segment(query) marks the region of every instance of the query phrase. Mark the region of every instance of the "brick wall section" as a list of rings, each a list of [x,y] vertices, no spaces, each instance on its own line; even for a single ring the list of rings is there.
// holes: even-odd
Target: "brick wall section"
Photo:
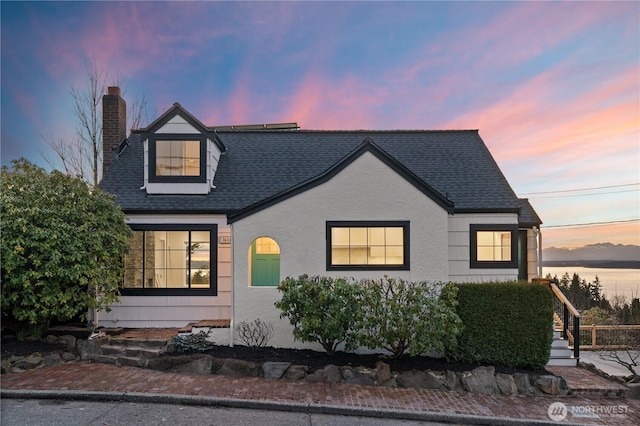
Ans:
[[[103,177],[115,154],[114,151],[126,137],[126,103],[121,96],[121,92],[119,87],[108,87],[108,93],[102,97],[103,123],[103,142],[102,146],[103,152]]]

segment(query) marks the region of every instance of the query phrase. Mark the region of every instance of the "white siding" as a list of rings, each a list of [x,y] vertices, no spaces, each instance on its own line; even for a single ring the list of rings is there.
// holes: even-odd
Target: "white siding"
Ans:
[[[534,278],[539,278],[538,269],[539,263],[538,254],[538,240],[536,231],[532,229],[527,229],[527,261],[528,275],[527,280],[530,281]]]
[[[110,312],[97,312],[98,325],[109,327],[143,328],[182,327],[189,323],[207,319],[231,319],[231,250],[229,244],[218,244],[218,291],[217,296],[121,296],[120,303],[112,304]],[[149,224],[218,224],[218,236],[230,236],[230,229],[226,223],[226,217],[222,216],[195,215],[191,216],[183,215],[166,216],[161,215],[138,215],[128,217],[128,223]]]
[[[143,141],[144,151],[144,184],[143,188],[150,194],[207,194],[214,186],[215,175],[221,154],[220,150],[213,140],[207,139],[206,156],[206,182],[202,183],[149,183],[149,144],[148,140]],[[182,116],[175,116],[164,125],[157,130],[154,134],[191,134],[198,135],[202,133],[192,126]]]
[[[518,224],[518,217],[516,213],[510,214],[490,214],[456,214],[449,217],[448,224],[448,245],[450,280],[457,282],[477,282],[500,281],[517,280],[518,274],[518,268],[508,269],[471,269],[470,264],[470,238],[469,229],[471,224]]]
[[[201,132],[195,128],[190,124],[182,117],[180,115],[176,115],[156,131],[156,133],[167,134],[167,133],[186,134],[200,134]]]
[[[251,321],[256,318],[273,323],[276,331],[270,345],[288,347],[311,347],[319,350],[318,345],[303,345],[293,340],[291,327],[286,319],[280,319],[274,304],[281,296],[275,287],[250,287],[248,271],[248,248],[252,241],[259,236],[269,236],[279,244],[281,252],[280,279],[301,274],[355,277],[380,277],[385,274],[410,280],[424,280],[439,281],[448,279],[447,234],[447,212],[370,153],[366,153],[327,182],[241,220],[233,224],[234,290],[234,324],[244,321]],[[327,271],[325,229],[327,220],[410,220],[410,271]]]

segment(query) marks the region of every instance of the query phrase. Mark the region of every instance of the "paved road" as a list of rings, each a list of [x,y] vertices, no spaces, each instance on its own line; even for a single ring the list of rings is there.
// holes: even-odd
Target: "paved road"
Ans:
[[[241,425],[280,426],[284,425],[325,426],[354,426],[358,425],[385,426],[397,425],[401,426],[438,425],[443,423],[425,423],[414,421],[320,414],[298,413],[249,409],[146,403],[70,401],[60,400],[41,400],[1,399],[0,421],[2,426],[55,426],[59,425],[72,426],[160,425],[164,424],[172,426],[184,425],[192,426],[211,425],[232,426]]]

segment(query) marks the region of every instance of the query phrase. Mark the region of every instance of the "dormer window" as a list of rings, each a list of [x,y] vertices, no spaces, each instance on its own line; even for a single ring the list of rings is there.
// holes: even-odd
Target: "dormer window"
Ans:
[[[206,138],[191,134],[180,135],[170,134],[157,134],[149,139],[149,182],[168,183],[168,182],[197,183],[206,182]]]

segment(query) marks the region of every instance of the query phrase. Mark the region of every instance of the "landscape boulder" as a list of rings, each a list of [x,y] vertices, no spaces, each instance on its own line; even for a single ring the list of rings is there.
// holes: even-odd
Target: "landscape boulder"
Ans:
[[[388,364],[382,361],[378,361],[375,365],[376,369],[376,374],[375,379],[376,383],[381,384],[386,382],[392,378],[392,375],[390,367]]]
[[[265,362],[262,366],[262,372],[265,379],[277,380],[281,378],[284,374],[287,369],[291,366],[291,362]]]
[[[487,395],[491,395],[496,393],[497,387],[495,377],[495,368],[493,367],[480,366],[468,372],[463,373],[462,378],[462,383],[465,390],[472,393]]]
[[[495,376],[496,386],[497,384],[498,389],[502,395],[513,396],[517,395],[518,391],[517,386],[513,377],[509,374],[497,373]]]
[[[259,372],[259,368],[256,363],[235,359],[228,358],[230,359],[225,359],[224,363],[218,371],[217,374],[220,374],[233,377],[254,377],[258,376]]]
[[[308,370],[308,366],[304,365],[292,365],[285,371],[284,377],[286,380],[293,381],[303,380],[307,375]]]
[[[534,383],[535,387],[543,393],[549,395],[566,395],[570,392],[565,380],[561,377],[559,377],[552,375],[544,375],[537,378]]]
[[[528,375],[524,373],[514,373],[513,377],[516,384],[517,390],[519,394],[527,396],[534,396],[537,394],[535,388],[532,387]]]
[[[442,379],[431,373],[417,370],[412,370],[399,374],[396,380],[399,387],[423,389],[441,389],[444,387]]]
[[[364,368],[355,368],[348,366],[340,367],[340,371],[341,375],[345,382],[351,384],[366,385],[371,386],[375,384],[375,377],[376,373],[368,369]]]
[[[209,355],[204,355],[184,364],[179,364],[174,366],[171,371],[176,372],[187,373],[201,375],[207,375],[211,374],[213,361],[213,357]]]

